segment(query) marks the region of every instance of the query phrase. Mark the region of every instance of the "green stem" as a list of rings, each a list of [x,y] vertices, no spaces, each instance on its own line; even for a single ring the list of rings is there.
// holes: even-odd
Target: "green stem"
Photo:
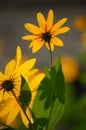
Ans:
[[[32,123],[26,113],[22,107],[22,104],[21,106],[20,102],[16,96],[13,90],[11,90],[11,91],[17,102],[21,108],[24,114],[29,122]]]
[[[51,49],[50,42],[48,42],[50,50],[50,68],[52,68],[52,53]]]
[[[54,102],[55,100],[54,99],[55,91],[53,94],[53,98],[50,111],[48,123],[47,122],[46,130],[48,130],[48,127],[51,115],[53,108]]]

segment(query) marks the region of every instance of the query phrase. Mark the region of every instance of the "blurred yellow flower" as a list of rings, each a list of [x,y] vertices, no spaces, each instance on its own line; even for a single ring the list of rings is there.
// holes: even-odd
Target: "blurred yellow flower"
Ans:
[[[0,117],[2,117],[6,115],[7,115],[7,119],[6,124],[10,125],[14,120],[15,119],[16,119],[18,114],[20,114],[22,120],[25,126],[28,127],[29,123],[29,122],[23,112],[21,108],[17,102],[16,101],[16,100],[11,98],[11,99],[9,98],[8,100],[3,103],[0,107]],[[31,108],[32,110],[32,104],[33,106],[34,99],[36,95],[37,90],[42,79],[44,78],[45,74],[39,70],[38,69],[34,69],[30,71],[28,79],[28,83],[31,91],[31,100],[29,105],[27,109],[26,108],[26,113],[31,121],[33,121],[32,116],[30,110]]]
[[[12,60],[9,62],[8,63],[6,66],[4,74],[1,72],[0,73],[0,101],[1,101],[8,98],[8,97],[12,96],[11,90],[13,90],[17,97],[19,96],[21,83],[21,75],[24,75],[27,71],[31,70],[34,65],[36,61],[36,60],[35,58],[25,61],[22,65],[21,62],[21,50],[19,46],[18,46],[16,50],[16,56],[14,60]]]
[[[76,28],[77,30],[81,31],[85,31],[86,29],[86,18],[83,16],[77,16],[74,21],[73,24]]]
[[[37,52],[45,43],[45,45],[49,51],[51,47],[51,51],[55,50],[54,49],[54,45],[59,46],[63,46],[63,44],[64,46],[63,41],[56,37],[57,35],[65,33],[68,31],[69,31],[70,28],[66,26],[64,27],[62,27],[63,25],[67,20],[67,18],[63,18],[55,24],[53,26],[53,21],[54,17],[53,10],[49,10],[47,20],[45,18],[42,13],[38,12],[40,13],[37,13],[37,19],[39,26],[39,27],[36,26],[30,23],[26,23],[25,26],[25,27],[28,31],[32,33],[32,35],[27,35],[22,37],[23,40],[31,40],[31,42],[29,46],[29,48],[32,48],[32,52],[34,53]]]
[[[61,59],[62,65],[62,69],[65,79],[65,81],[70,82],[74,82],[72,81],[76,80],[77,77],[79,73],[79,65],[78,64],[73,57],[69,56],[62,56]]]

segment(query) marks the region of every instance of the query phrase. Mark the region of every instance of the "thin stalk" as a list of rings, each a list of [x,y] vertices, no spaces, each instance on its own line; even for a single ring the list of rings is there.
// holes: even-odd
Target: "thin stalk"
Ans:
[[[50,42],[48,42],[50,50],[49,53],[50,51],[50,68],[52,68],[52,53],[51,49]]]
[[[21,108],[28,121],[32,123],[26,113],[22,107],[22,104],[21,106],[20,102],[16,96],[13,90],[11,90],[11,91],[17,102]]]
[[[46,127],[46,130],[48,130],[48,127],[51,115],[53,109],[54,103],[55,100],[53,99],[51,106],[49,117],[48,123]],[[53,96],[54,98],[55,93],[54,91]]]

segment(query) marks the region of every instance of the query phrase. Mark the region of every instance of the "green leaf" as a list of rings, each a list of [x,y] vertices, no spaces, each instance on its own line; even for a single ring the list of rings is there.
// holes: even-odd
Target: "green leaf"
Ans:
[[[23,109],[26,110],[26,109],[30,102],[31,98],[31,91],[30,91],[28,83],[26,81],[23,76],[21,76],[22,80],[20,94],[20,100],[22,104]]]
[[[45,125],[43,127],[42,124],[40,124],[43,129],[46,130],[54,129],[54,127],[57,123],[61,117],[64,107],[65,99],[65,87],[64,78],[61,67],[60,56],[57,60],[56,64],[50,69],[47,69],[47,72],[45,68],[45,70],[46,76],[41,83],[37,92],[37,93],[33,106],[32,110],[34,115],[36,119],[37,122],[37,119],[40,119],[42,123],[43,119],[42,121],[43,117],[46,121]],[[39,125],[39,122],[38,123]]]
[[[57,72],[56,75],[55,82],[55,86],[56,90],[55,93],[60,102],[63,104],[65,103],[65,91],[66,93],[65,86],[64,75],[63,74],[61,64],[60,57],[59,57],[55,65],[55,68]]]
[[[52,70],[54,71],[54,75],[52,75],[52,78],[55,74],[55,79],[53,79],[54,81],[53,86],[55,90],[54,89],[54,93],[55,97],[54,95],[54,100],[52,104],[51,112],[49,118],[48,130],[55,126],[61,117],[62,113],[64,109],[65,97],[65,86],[64,77],[62,71],[60,57],[59,57],[55,65]]]

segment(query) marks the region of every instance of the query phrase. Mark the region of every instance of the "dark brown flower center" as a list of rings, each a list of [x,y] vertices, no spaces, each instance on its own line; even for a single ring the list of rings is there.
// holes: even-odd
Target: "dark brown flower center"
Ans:
[[[3,88],[7,91],[11,91],[14,87],[13,81],[11,80],[5,80],[2,84],[2,88]]]
[[[42,38],[44,41],[49,43],[51,39],[51,37],[50,32],[46,32],[42,34]]]

